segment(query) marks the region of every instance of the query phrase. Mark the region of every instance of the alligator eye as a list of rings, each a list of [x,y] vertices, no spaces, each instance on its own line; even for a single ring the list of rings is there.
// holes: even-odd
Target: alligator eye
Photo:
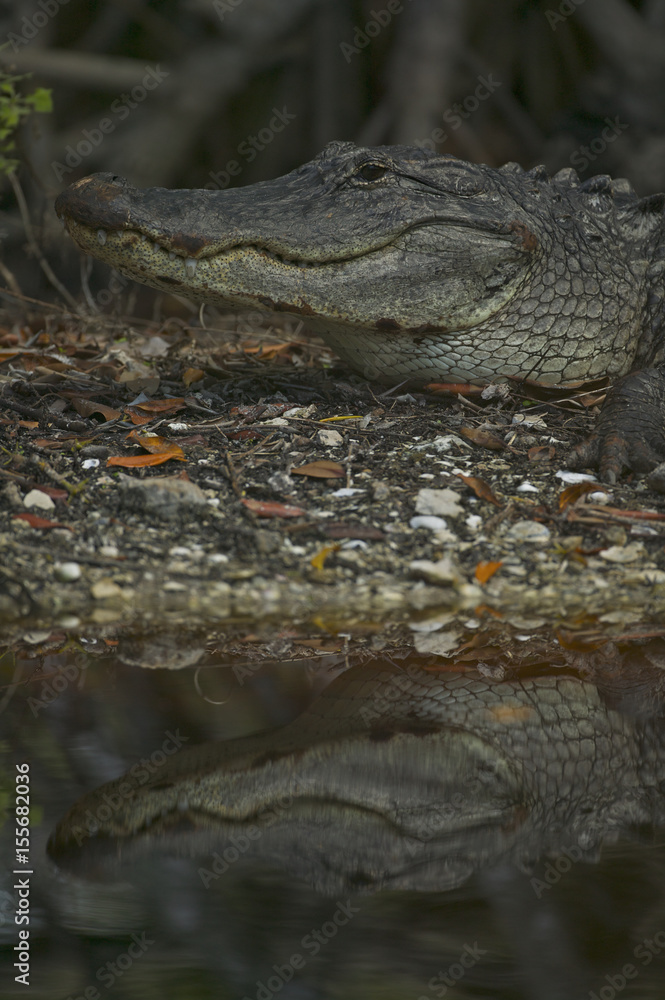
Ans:
[[[365,181],[370,182],[380,179],[385,174],[388,172],[388,167],[378,163],[367,162],[358,169],[356,176]]]

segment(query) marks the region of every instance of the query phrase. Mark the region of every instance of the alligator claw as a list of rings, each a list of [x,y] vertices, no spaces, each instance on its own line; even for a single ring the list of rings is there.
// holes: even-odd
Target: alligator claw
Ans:
[[[585,440],[572,449],[564,460],[570,468],[594,467],[598,469],[602,481],[615,484],[624,471],[647,473],[665,460],[665,372],[661,369],[648,369],[631,373],[615,385],[608,395],[599,417],[596,430]]]

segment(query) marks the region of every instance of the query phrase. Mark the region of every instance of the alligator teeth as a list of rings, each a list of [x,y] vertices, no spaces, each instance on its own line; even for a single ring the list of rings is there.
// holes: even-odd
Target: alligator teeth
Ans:
[[[171,251],[169,253],[169,259],[171,260],[175,260],[176,256],[175,252]]]
[[[102,229],[97,230],[97,239],[100,245],[105,245],[107,238],[106,232]]]
[[[187,258],[185,261],[185,267],[186,273],[188,277],[194,277],[196,272],[197,262],[194,258]]]
[[[145,242],[149,239],[148,238],[147,234],[143,233],[142,233],[140,239],[141,237],[141,242]]]

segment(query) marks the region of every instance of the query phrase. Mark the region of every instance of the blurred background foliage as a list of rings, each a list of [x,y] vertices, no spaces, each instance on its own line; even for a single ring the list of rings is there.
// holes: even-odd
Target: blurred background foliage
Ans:
[[[33,74],[27,86],[52,88],[54,112],[33,117],[21,133],[22,183],[45,250],[60,264],[63,242],[51,205],[62,186],[95,170],[110,170],[142,186],[224,187],[276,176],[310,158],[332,139],[352,140],[360,144],[425,143],[447,153],[496,165],[512,159],[527,167],[543,161],[551,171],[573,164],[586,177],[599,172],[628,177],[642,195],[665,188],[665,0],[389,0],[15,0],[0,1],[0,65],[7,71]],[[26,237],[10,184],[2,188],[0,231],[5,262],[21,254]]]

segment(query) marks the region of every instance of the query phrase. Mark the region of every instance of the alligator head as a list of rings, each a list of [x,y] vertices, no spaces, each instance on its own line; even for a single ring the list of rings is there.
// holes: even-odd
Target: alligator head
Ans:
[[[650,762],[649,777],[641,776],[638,736],[618,713],[605,708],[595,687],[572,678],[552,677],[492,684],[473,674],[439,675],[420,670],[370,666],[352,669],[335,680],[300,718],[279,731],[178,750],[151,775],[139,765],[78,801],[55,829],[48,852],[58,865],[89,875],[160,850],[206,858],[199,872],[204,880],[215,878],[240,857],[259,857],[279,865],[325,892],[372,890],[388,887],[432,891],[457,887],[475,871],[503,860],[521,864],[535,861],[543,851],[569,850],[579,859],[632,825],[650,823],[663,805],[651,786],[662,778],[662,754]]]
[[[601,374],[622,374],[629,369],[637,350],[647,253],[620,219],[625,184],[581,186],[570,169],[550,179],[541,167],[525,173],[514,163],[497,170],[414,147],[359,148],[350,143],[333,142],[313,160],[281,178],[231,190],[139,190],[113,175],[100,173],[75,182],[56,199],[56,210],[79,247],[139,282],[231,309],[262,308],[299,315],[363,376],[394,384],[407,378],[422,383],[448,377],[482,383],[503,375],[565,383]]]

